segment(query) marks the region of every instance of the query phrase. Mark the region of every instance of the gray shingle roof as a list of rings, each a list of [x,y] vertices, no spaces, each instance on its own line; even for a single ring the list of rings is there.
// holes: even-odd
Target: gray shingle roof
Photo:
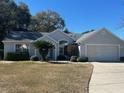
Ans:
[[[28,41],[35,40],[43,36],[45,34],[43,34],[39,32],[32,32],[18,31],[12,31],[8,33],[4,39],[4,41],[9,41],[13,40],[17,41],[15,40],[24,41]]]
[[[30,32],[26,31],[28,32],[24,31],[10,31],[5,37],[3,41],[28,41],[37,40],[37,39],[42,37],[46,35],[47,35],[54,39],[57,37],[59,36],[54,37],[56,36],[54,34],[56,33],[50,32],[52,33],[40,32]],[[76,36],[71,36],[67,35],[70,37],[72,37],[76,38]],[[60,36],[59,38],[61,39]],[[54,32],[55,32],[55,31],[54,30]],[[73,40],[74,40],[74,39],[73,38]]]
[[[80,38],[75,42],[80,43],[90,37],[97,32],[102,30],[106,28],[102,28],[100,29],[99,29],[87,32],[84,32]]]

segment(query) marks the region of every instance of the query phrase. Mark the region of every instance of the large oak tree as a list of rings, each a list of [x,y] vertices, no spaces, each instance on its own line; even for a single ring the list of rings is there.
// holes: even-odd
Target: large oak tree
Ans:
[[[30,30],[38,31],[45,32],[51,32],[57,29],[62,30],[60,31],[64,30],[65,26],[64,20],[62,18],[58,13],[50,10],[46,11],[45,13],[45,11],[37,13],[36,15],[32,17],[31,24],[29,27]]]

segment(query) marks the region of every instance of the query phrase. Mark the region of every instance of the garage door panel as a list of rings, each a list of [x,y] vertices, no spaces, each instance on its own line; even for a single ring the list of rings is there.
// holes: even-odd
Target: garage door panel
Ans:
[[[113,46],[107,45],[109,46],[105,45],[107,46],[99,45],[88,45],[87,48],[87,56],[88,56],[90,61],[117,61],[119,58],[119,50],[118,46]]]

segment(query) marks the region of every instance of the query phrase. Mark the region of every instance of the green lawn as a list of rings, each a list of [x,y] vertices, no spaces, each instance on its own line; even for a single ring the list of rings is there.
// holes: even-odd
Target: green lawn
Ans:
[[[24,63],[18,62],[19,63],[3,64],[1,62],[0,67],[0,93],[87,93],[88,82],[89,82],[92,71],[93,66],[90,64],[53,64],[45,63],[41,64],[28,62]]]

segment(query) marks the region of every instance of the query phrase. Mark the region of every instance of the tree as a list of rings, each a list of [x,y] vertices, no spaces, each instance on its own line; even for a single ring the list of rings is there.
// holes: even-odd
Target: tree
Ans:
[[[57,29],[62,30],[65,28],[65,24],[63,19],[61,18],[59,14],[53,11],[49,10],[46,12],[45,11],[37,13],[36,16],[33,16],[31,22],[31,23],[29,27],[30,30],[34,30],[44,32],[51,32]]]
[[[71,33],[66,27],[65,30],[63,32],[68,34]]]
[[[67,52],[68,56],[71,56],[69,57],[74,56],[79,56],[79,52],[78,45],[76,44],[72,44],[74,45],[68,45],[67,48]]]
[[[21,28],[26,29],[30,22],[31,15],[30,13],[27,5],[21,2],[17,7],[17,4],[13,1],[15,0],[1,0],[0,3],[0,37],[3,37],[6,33],[8,31],[14,30],[16,29],[17,31],[17,28]],[[1,39],[2,41],[2,38]]]
[[[53,48],[53,45],[50,43],[46,41],[39,41],[41,40],[34,42],[33,44],[39,51],[39,52],[43,58],[43,60],[46,60],[46,57],[49,51],[49,49]]]
[[[17,6],[13,0],[3,0],[5,1],[1,1],[0,6],[0,37],[3,37],[5,35],[6,31],[10,30],[16,27],[18,22],[17,19]]]
[[[27,5],[25,3],[21,2],[20,3],[18,6],[17,17],[18,15],[18,27],[21,29],[26,29],[27,28],[29,24],[31,19],[31,15]]]

